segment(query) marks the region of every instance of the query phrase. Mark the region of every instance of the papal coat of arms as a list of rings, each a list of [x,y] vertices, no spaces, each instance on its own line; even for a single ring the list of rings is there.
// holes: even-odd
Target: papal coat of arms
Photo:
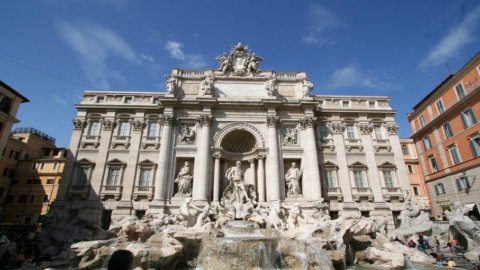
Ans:
[[[264,59],[249,51],[248,46],[238,43],[237,45],[233,46],[230,52],[230,56],[224,53],[216,58],[220,65],[220,70],[223,75],[233,75],[240,76],[251,75],[255,75],[259,73],[259,62]]]

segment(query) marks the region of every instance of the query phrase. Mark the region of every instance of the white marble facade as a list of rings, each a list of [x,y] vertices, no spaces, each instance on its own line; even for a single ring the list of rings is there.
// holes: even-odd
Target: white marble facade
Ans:
[[[388,97],[311,95],[312,87],[305,72],[288,72],[260,71],[259,64],[261,58],[251,53],[245,45],[235,45],[230,53],[219,56],[220,69],[194,70],[174,69],[167,79],[167,92],[141,92],[87,91],[78,105],[70,146],[73,162],[69,168],[69,176],[61,187],[55,208],[81,211],[99,221],[107,213],[114,219],[140,211],[148,213],[175,211],[186,197],[191,197],[195,204],[219,203],[224,189],[228,184],[225,174],[226,170],[240,160],[246,183],[254,186],[259,204],[274,201],[300,204],[306,211],[318,200],[330,201],[330,212],[361,211],[363,215],[392,217],[404,209],[405,190],[409,188],[393,110],[390,106]],[[289,192],[285,176],[294,161],[300,170],[300,177],[294,192]],[[189,168],[184,170],[186,161]]]

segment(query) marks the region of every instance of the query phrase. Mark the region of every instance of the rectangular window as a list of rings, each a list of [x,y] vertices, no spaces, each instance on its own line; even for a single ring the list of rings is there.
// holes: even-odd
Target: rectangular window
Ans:
[[[330,187],[335,187],[334,172],[333,170],[326,170],[327,186]]]
[[[446,138],[448,138],[453,137],[453,133],[450,125],[448,121],[447,123],[443,124],[443,130]]]
[[[407,165],[408,171],[411,175],[412,173],[413,175],[414,171],[413,165],[409,165],[411,164]]]
[[[105,97],[97,97],[96,103],[104,103],[105,99]]]
[[[87,184],[90,171],[90,167],[79,167],[78,169],[77,176],[76,180],[75,185],[79,186],[83,186]]]
[[[404,156],[408,156],[409,154],[409,150],[407,145],[403,145],[402,148],[402,152]]]
[[[439,114],[444,112],[444,106],[442,100],[438,100],[436,103],[436,104]]]
[[[55,179],[47,179],[47,184],[55,184]]]
[[[53,169],[54,171],[57,167],[57,163],[53,163]]]
[[[382,128],[379,126],[374,126],[374,129],[375,137],[377,140],[381,140],[383,139]]]
[[[459,164],[461,162],[460,155],[459,155],[457,147],[454,145],[455,146],[450,146],[448,149],[450,153],[452,160],[453,164]]]
[[[40,170],[43,170],[44,168],[44,163],[42,163],[44,162],[40,163]]]
[[[355,130],[353,125],[348,125],[346,126],[347,134],[347,138],[351,140],[357,139],[356,138]]]
[[[456,182],[458,190],[459,191],[467,190],[470,186],[468,179],[468,178],[464,176],[465,177],[461,177],[457,179],[456,178]]]
[[[468,108],[466,111],[462,112],[462,118],[463,124],[465,129],[469,128],[475,124],[477,123],[477,121],[474,113],[472,109],[473,108]]]
[[[1,94],[0,95],[0,110],[5,113],[8,114],[9,114],[11,108],[12,100],[12,99],[8,97]]]
[[[150,186],[152,182],[152,169],[142,169],[141,172],[140,180],[139,182],[139,186]]]
[[[355,184],[355,186],[359,188],[363,188],[364,186],[363,171],[356,170],[354,171],[353,172]]]
[[[14,150],[10,150],[8,158],[12,158],[13,156]]]
[[[431,148],[432,147],[431,142],[429,138],[429,136],[425,136],[427,137],[424,137],[423,141],[425,150],[427,150]]]
[[[124,102],[126,104],[131,104],[133,101],[133,97],[125,97]]]
[[[432,156],[428,158],[429,160],[432,171],[433,172],[438,172],[439,170],[436,160],[434,156]]]
[[[148,127],[147,136],[150,137],[154,137],[158,136],[158,130],[159,124],[156,122],[149,122]]]
[[[459,100],[463,99],[465,96],[465,92],[462,84],[461,83],[455,86],[455,87],[457,95]]]
[[[48,203],[49,201],[48,195],[44,195],[43,201],[41,202],[45,203]]]
[[[349,101],[342,101],[342,106],[345,107],[349,107]]]
[[[420,124],[422,128],[425,126],[425,120],[422,114],[419,118]]]
[[[35,202],[35,196],[36,198],[35,194],[31,194],[29,198],[29,203],[32,204]]]
[[[435,185],[435,190],[437,195],[441,195],[446,193],[444,187],[445,186],[441,183]]]
[[[388,170],[384,170],[383,172],[383,176],[385,184],[385,187],[390,188],[394,187],[393,179],[392,174],[392,172]]]
[[[480,155],[480,136],[478,136],[476,137],[468,139],[470,140],[470,144],[473,156],[475,157],[479,157]]]
[[[117,134],[119,136],[129,136],[130,127],[130,123],[125,121],[121,121],[119,124]]]
[[[88,135],[91,136],[99,136],[100,132],[101,123],[98,121],[92,121],[91,123],[90,121],[90,126],[88,131]]]
[[[414,186],[413,189],[414,195],[418,195],[417,196],[419,195],[419,191],[417,186]]]
[[[322,141],[326,141],[328,138],[329,134],[329,130],[327,126],[323,124],[321,125],[319,125],[319,127],[320,137]]]
[[[120,184],[120,172],[121,172],[120,168],[111,168],[109,174],[108,180],[107,182],[107,186],[116,186]]]
[[[371,108],[375,108],[375,101],[369,101],[369,107]]]

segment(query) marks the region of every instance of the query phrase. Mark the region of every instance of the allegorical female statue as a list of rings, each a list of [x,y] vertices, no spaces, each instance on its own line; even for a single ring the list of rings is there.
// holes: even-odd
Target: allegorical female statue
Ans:
[[[296,167],[296,163],[292,161],[291,168],[286,172],[285,177],[287,188],[287,195],[300,195],[301,193],[300,181],[302,174],[302,173],[300,169]]]
[[[193,176],[191,175],[189,162],[187,161],[182,169],[181,169],[176,178],[174,182],[178,184],[178,190],[176,194],[177,195],[190,196],[192,192],[192,184]]]

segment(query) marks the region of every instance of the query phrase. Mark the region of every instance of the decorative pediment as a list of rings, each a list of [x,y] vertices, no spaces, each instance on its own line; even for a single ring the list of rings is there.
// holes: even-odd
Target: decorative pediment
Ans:
[[[158,164],[148,159],[147,159],[140,161],[138,164],[139,166],[144,167],[156,167],[157,165]]]
[[[395,168],[397,167],[393,164],[387,161],[388,162],[385,162],[378,166],[380,168]]]
[[[106,163],[109,165],[125,166],[126,164],[123,162],[117,159],[113,159],[109,161]]]
[[[83,165],[94,166],[95,164],[95,163],[85,158],[83,158],[79,160],[78,159],[76,163],[79,165]]]
[[[358,161],[355,162],[349,165],[350,168],[366,168],[368,167],[364,164]]]
[[[328,161],[326,162],[321,166],[328,168],[338,168],[338,165],[332,162]]]

